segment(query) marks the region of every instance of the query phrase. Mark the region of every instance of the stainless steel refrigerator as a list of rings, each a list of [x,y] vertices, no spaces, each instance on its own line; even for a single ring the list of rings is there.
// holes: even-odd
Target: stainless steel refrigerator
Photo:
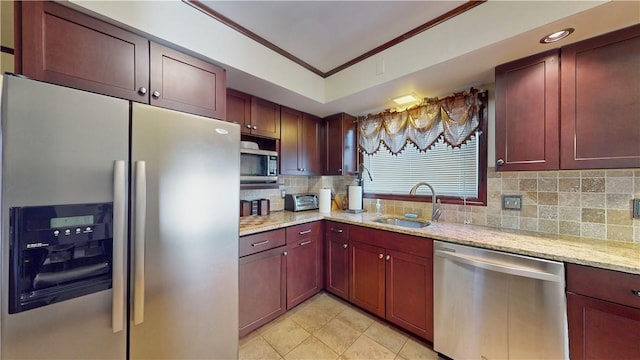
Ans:
[[[238,335],[238,301],[239,125],[16,77],[5,75],[2,79],[1,109],[2,181],[1,204],[2,283],[1,348],[2,359],[32,358],[53,359],[237,359]]]

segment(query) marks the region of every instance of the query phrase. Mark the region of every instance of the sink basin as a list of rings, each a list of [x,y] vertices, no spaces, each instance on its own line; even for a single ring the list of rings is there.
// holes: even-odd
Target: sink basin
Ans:
[[[387,217],[383,218],[378,218],[371,221],[384,224],[413,228],[422,228],[430,225],[430,222],[421,220],[417,220],[404,218],[392,218]]]

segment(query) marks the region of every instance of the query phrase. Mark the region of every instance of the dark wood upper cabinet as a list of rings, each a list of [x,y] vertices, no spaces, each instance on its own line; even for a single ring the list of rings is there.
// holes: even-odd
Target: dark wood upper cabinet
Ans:
[[[325,118],[325,157],[323,175],[353,175],[357,170],[357,145],[355,117],[344,113],[341,113]]]
[[[499,66],[495,69],[496,85],[496,170],[543,170],[558,169],[559,159],[559,137],[558,133],[559,119],[559,52],[557,49]]]
[[[280,105],[254,96],[251,96],[251,112],[250,114],[251,128],[247,128],[246,123],[244,129],[248,129],[250,134],[258,136],[276,139],[280,139],[281,136]]]
[[[304,175],[321,175],[322,173],[322,119],[306,113],[303,113],[301,127],[301,131],[299,141],[299,156]]]
[[[219,119],[226,119],[225,105],[226,101],[226,79],[225,72],[222,68],[152,42],[150,48],[150,68],[151,72],[150,85],[150,104],[157,106]]]
[[[33,79],[176,110],[221,119],[226,118],[226,75],[222,68],[185,54],[149,41],[142,37],[54,2],[26,2],[19,2],[21,18],[21,66],[23,74]]]
[[[53,2],[26,1],[17,3],[21,8],[22,73],[30,78],[126,99],[146,103],[149,99],[148,89],[149,85],[149,43],[147,39]]]
[[[242,133],[250,133],[251,119],[251,95],[232,89],[227,89],[226,96],[227,96],[226,103],[226,121],[240,124]],[[249,128],[245,127],[249,124]]]
[[[322,129],[321,119],[311,115],[292,109],[283,106],[281,114],[281,137],[280,154],[281,174],[288,175],[322,175],[321,157],[322,151],[321,147]]]
[[[566,169],[601,168],[640,168],[640,123],[638,119],[640,112],[640,24],[632,27],[573,44],[562,48],[562,65],[561,88],[562,95],[561,116],[562,121],[561,138],[561,168]]]
[[[624,29],[568,45],[559,50],[553,50],[496,67],[496,170],[542,170],[608,168],[640,168],[640,127],[637,120],[640,108],[640,24]]]
[[[301,175],[301,167],[299,163],[298,141],[299,137],[299,125],[302,121],[302,112],[292,109],[283,106],[281,110],[281,129],[280,156],[280,173],[286,175]]]

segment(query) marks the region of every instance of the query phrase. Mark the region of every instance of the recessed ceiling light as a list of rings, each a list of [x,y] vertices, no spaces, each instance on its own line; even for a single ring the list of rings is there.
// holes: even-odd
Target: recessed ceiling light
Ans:
[[[401,105],[402,105],[418,101],[418,99],[415,95],[411,94],[402,96],[392,99],[396,104]]]
[[[573,28],[567,28],[562,30],[561,30],[548,35],[544,37],[540,40],[540,43],[546,44],[547,43],[552,43],[560,40],[568,36],[576,30]]]

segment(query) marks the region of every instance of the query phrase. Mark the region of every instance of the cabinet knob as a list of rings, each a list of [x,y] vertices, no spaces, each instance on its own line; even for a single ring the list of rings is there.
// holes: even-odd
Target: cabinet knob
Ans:
[[[634,289],[631,290],[632,294],[633,294],[637,296],[640,296],[640,290]]]
[[[384,255],[380,253],[379,255],[379,259],[383,259]]]
[[[338,174],[341,174],[342,172],[342,168],[339,168],[338,170]]]
[[[349,244],[343,244],[343,248],[346,249],[347,249],[348,245]]]
[[[247,123],[246,128],[251,129],[252,127],[249,123],[248,125]]]
[[[254,130],[257,130],[257,126],[253,125],[255,126],[252,126],[253,131]]]
[[[505,161],[503,159],[499,159],[496,161],[496,165],[499,166],[501,166],[505,164]]]
[[[156,92],[155,90],[152,94],[153,97],[157,99],[159,98],[161,94],[160,92],[156,90]]]
[[[141,87],[138,89],[138,93],[141,95],[145,95],[147,93],[147,89],[145,87]]]
[[[390,260],[391,256],[390,258],[390,255],[386,255],[386,259],[387,261]]]
[[[289,254],[286,252],[287,251],[283,252],[283,256],[287,256]]]

